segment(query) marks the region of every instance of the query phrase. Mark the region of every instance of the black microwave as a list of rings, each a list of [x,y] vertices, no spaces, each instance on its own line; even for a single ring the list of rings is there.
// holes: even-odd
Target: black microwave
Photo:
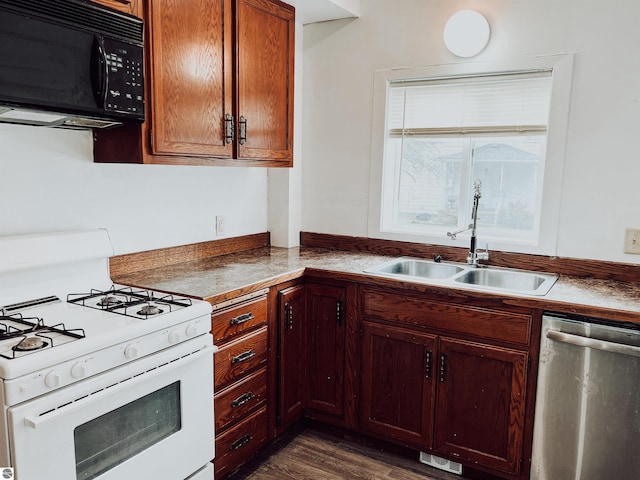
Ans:
[[[143,42],[144,27],[141,19],[89,1],[81,0],[0,0],[0,122],[4,122],[70,128],[104,128],[125,123],[143,122],[145,118]]]

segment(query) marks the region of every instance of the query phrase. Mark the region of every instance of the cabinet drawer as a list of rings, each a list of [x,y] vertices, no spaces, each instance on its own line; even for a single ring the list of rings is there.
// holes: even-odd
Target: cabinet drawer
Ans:
[[[215,447],[216,457],[214,461],[215,473],[215,477],[219,478],[231,472],[241,465],[266,443],[267,437],[267,412],[266,407],[256,412],[234,427],[223,434],[216,437]]]
[[[215,432],[221,432],[228,427],[242,418],[247,414],[262,406],[266,401],[267,377],[266,368],[263,369],[222,391],[217,394],[214,401],[215,413]]]
[[[246,331],[266,323],[267,317],[267,297],[263,296],[259,298],[239,304],[212,314],[212,328],[211,332],[214,337],[214,343],[218,344]]]
[[[259,330],[251,334],[246,335],[237,340],[223,346],[214,356],[214,385],[216,390],[232,383],[237,380],[242,376],[257,369],[266,364],[267,360],[267,327],[264,327]]]
[[[377,290],[365,290],[363,297],[363,311],[365,316],[376,318],[404,325],[437,329],[441,331],[473,335],[483,340],[493,340],[528,346],[530,343],[531,319],[530,315],[472,307],[465,307],[453,304],[426,300],[408,295],[393,294]]]

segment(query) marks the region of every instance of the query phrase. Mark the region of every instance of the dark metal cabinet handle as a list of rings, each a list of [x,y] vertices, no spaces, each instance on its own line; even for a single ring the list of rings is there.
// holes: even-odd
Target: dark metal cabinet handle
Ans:
[[[226,144],[231,144],[235,136],[235,125],[234,121],[233,116],[228,113],[225,116],[225,140]]]
[[[256,355],[256,353],[252,350],[248,350],[250,351],[244,352],[232,358],[231,361],[232,365],[238,363],[248,360]]]
[[[337,301],[336,306],[336,315],[337,325],[340,326],[342,325],[343,310],[343,306],[342,301]]]
[[[231,402],[231,406],[232,408],[236,408],[243,405],[248,402],[253,398],[253,392],[249,391]]]
[[[241,116],[239,120],[239,126],[240,130],[239,135],[239,143],[240,145],[244,145],[246,143],[247,139],[247,119],[243,116]]]
[[[254,315],[250,312],[238,316],[231,319],[230,321],[230,325],[238,325],[244,323],[253,319]]]
[[[426,374],[425,373],[426,379],[432,379],[432,351],[430,350],[426,352],[426,360],[425,364]]]
[[[289,330],[293,330],[293,306],[286,302],[285,307],[285,329]]]
[[[234,442],[230,445],[230,450],[236,450],[240,448],[252,440],[253,438],[250,434],[246,434]]]
[[[447,360],[447,356],[444,354],[441,355],[440,374],[440,381],[443,383],[447,382],[446,381],[446,376]]]

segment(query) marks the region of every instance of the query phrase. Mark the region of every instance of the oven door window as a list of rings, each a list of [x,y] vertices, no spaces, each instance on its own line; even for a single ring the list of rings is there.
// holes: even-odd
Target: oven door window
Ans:
[[[74,437],[77,480],[88,480],[93,479],[178,431],[181,427],[180,382],[178,381],[76,427],[74,431]]]

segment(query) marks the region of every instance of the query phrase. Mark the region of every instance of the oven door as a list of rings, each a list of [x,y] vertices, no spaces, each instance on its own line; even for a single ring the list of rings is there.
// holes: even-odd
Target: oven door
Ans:
[[[112,480],[152,478],[158,480],[184,480],[214,458],[213,403],[213,352],[215,348],[200,337],[52,393],[10,408],[8,412],[11,457],[17,480],[43,479],[56,480]]]

